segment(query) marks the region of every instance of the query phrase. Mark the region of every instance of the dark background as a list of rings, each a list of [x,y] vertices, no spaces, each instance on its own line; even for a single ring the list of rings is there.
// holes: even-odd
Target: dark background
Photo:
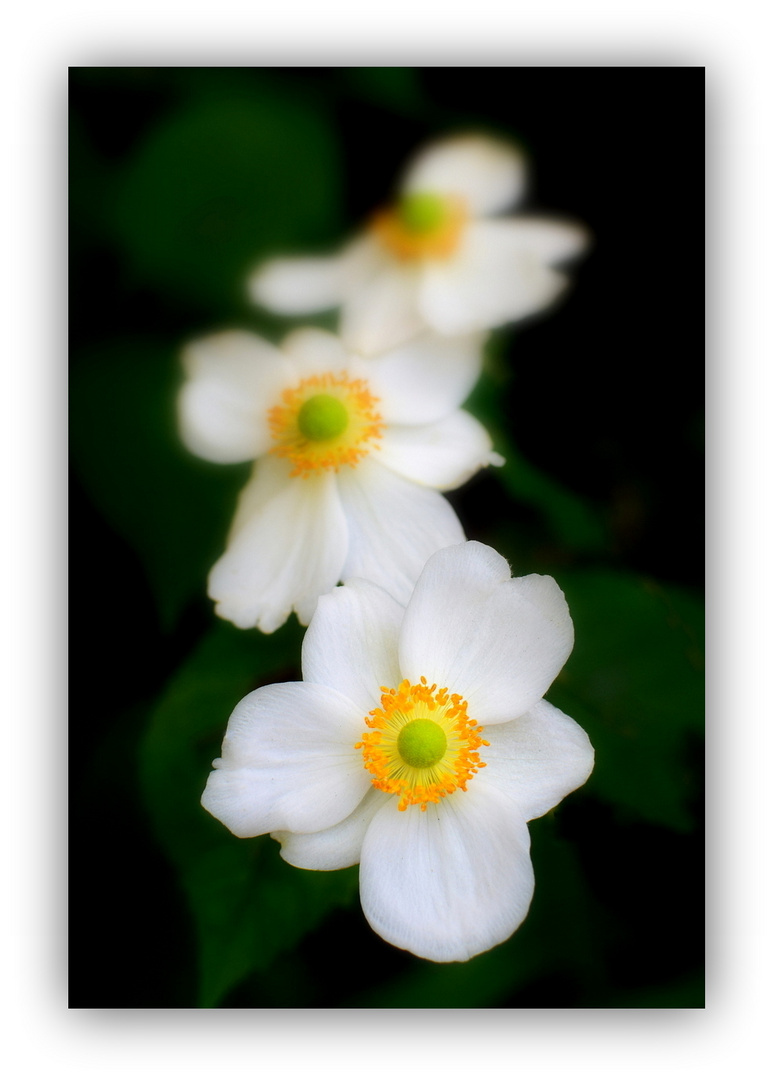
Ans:
[[[72,69],[70,82],[71,630],[70,751],[70,1002],[72,1007],[585,1007],[701,1008],[703,950],[702,717],[704,186],[704,74],[702,69],[531,68],[233,69]],[[594,233],[594,247],[573,271],[574,287],[559,308],[492,335],[486,375],[470,402],[510,461],[450,496],[470,537],[495,545],[518,573],[552,572],[566,591],[577,630],[577,651],[548,698],[582,723],[598,752],[590,784],[531,827],[538,889],[527,921],[509,942],[465,965],[434,965],[397,951],[368,930],[355,896],[356,873],[285,875],[273,841],[227,842],[196,804],[233,704],[256,682],[293,677],[301,634],[294,621],[270,639],[219,623],[205,594],[206,573],[219,554],[245,470],[208,466],[178,448],[173,421],[181,343],[216,328],[242,325],[277,339],[290,324],[250,308],[244,296],[245,274],[263,255],[333,249],[391,191],[404,160],[421,144],[444,132],[472,128],[503,134],[522,143],[533,165],[526,209],[579,219]],[[204,701],[223,671],[222,706],[192,732],[192,767],[180,699]],[[223,895],[209,892],[213,866],[223,865]],[[274,888],[276,906],[261,906]]]

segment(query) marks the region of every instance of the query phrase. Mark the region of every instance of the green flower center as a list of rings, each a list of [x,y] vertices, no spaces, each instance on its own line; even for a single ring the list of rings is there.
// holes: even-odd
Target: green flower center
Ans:
[[[346,430],[349,420],[348,410],[340,399],[328,394],[316,394],[305,401],[299,410],[297,420],[299,430],[306,439],[314,441],[322,441],[338,437]]]
[[[411,767],[419,769],[431,767],[441,760],[447,749],[447,737],[441,726],[432,720],[422,718],[411,721],[402,728],[397,739],[397,750],[403,761]]]
[[[426,234],[431,233],[440,228],[443,224],[447,215],[447,210],[444,199],[437,195],[428,193],[415,193],[403,197],[400,201],[398,209],[399,220],[405,229],[412,234]]]

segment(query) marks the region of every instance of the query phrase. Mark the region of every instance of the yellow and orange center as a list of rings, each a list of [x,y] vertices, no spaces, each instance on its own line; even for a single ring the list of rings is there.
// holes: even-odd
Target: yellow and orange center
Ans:
[[[398,809],[402,811],[411,805],[419,805],[421,810],[458,790],[467,791],[467,783],[486,763],[480,760],[479,747],[489,745],[480,735],[482,728],[468,714],[468,703],[457,694],[450,694],[447,688],[437,689],[436,683],[429,686],[424,677],[414,686],[404,679],[396,690],[382,687],[381,705],[370,712],[364,721],[369,728],[355,748],[362,751],[365,768],[371,773],[373,786],[398,797]]]
[[[421,192],[405,195],[395,207],[376,212],[371,222],[371,229],[386,248],[398,259],[408,261],[429,258],[447,258],[455,252],[459,245],[463,228],[468,218],[464,201],[460,198]]]
[[[377,409],[378,399],[373,396],[364,380],[347,378],[346,373],[327,372],[306,377],[296,387],[283,392],[280,404],[268,409],[268,421],[274,444],[269,451],[274,455],[288,459],[293,466],[290,476],[304,476],[324,470],[337,470],[344,465],[355,466],[378,442],[385,427]]]

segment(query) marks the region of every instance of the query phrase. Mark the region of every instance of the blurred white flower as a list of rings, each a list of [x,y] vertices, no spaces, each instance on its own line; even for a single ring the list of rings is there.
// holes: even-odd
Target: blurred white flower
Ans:
[[[366,362],[348,355],[337,337],[317,329],[299,329],[287,337],[280,349],[247,332],[225,332],[190,344],[182,356],[187,377],[179,397],[181,435],[188,448],[205,459],[223,463],[256,460],[253,475],[241,495],[226,550],[211,572],[207,588],[219,615],[244,628],[255,626],[268,634],[284,623],[293,608],[303,624],[308,623],[319,597],[351,575],[377,582],[399,599],[406,600],[428,556],[440,548],[465,539],[459,521],[441,491],[458,487],[484,465],[502,462],[482,424],[459,408],[479,375],[482,336],[477,334],[446,340],[430,334]]]
[[[340,333],[350,348],[367,355],[392,347],[429,327],[446,336],[492,328],[537,312],[553,302],[567,285],[567,277],[553,267],[579,254],[588,243],[588,231],[576,224],[538,217],[495,217],[516,204],[525,189],[525,166],[520,152],[509,144],[480,134],[438,140],[420,152],[405,171],[396,205],[375,215],[365,231],[334,257],[277,258],[265,264],[249,279],[249,293],[255,301],[279,313],[293,315],[342,306]]]
[[[586,734],[574,721],[542,699],[572,650],[573,628],[563,594],[552,578],[535,575],[512,580],[507,562],[492,549],[472,541],[439,551],[428,560],[406,608],[369,581],[353,581],[321,599],[303,642],[303,682],[265,686],[251,693],[236,706],[202,798],[203,806],[240,838],[270,833],[281,842],[283,857],[294,866],[327,871],[360,863],[361,903],[371,927],[390,943],[434,961],[465,960],[507,939],[526,917],[534,886],[526,822],[545,813],[590,776],[594,754]]]

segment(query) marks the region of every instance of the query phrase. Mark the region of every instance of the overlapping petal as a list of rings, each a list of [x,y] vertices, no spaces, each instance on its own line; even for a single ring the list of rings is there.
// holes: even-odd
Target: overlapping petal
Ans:
[[[302,256],[271,259],[259,266],[248,279],[248,293],[255,302],[279,313],[290,315],[321,311],[338,306],[350,290],[361,281],[372,276],[384,263],[384,254],[371,237],[367,235],[357,237],[348,243],[337,254],[322,256]]]
[[[542,698],[570,654],[573,642],[573,628],[565,598],[553,578],[537,575],[511,579],[508,563],[492,549],[474,541],[438,552],[425,566],[409,602],[400,637],[399,648],[401,672],[414,683],[421,678],[451,688],[469,702],[469,714],[483,724],[502,723],[524,714]]]
[[[178,407],[181,435],[186,446],[194,453],[206,459],[220,463],[233,463],[255,459],[268,448],[270,436],[266,415],[266,402],[277,396],[289,378],[289,364],[278,350],[255,335],[246,332],[228,331],[192,342],[183,352],[183,364],[187,379],[180,392]]]
[[[405,609],[383,589],[371,582],[355,579],[321,598],[302,645],[302,670],[305,681],[334,687],[357,705],[364,717],[379,703],[381,685],[397,686],[401,679],[398,663],[398,636]]]
[[[288,683],[262,687],[243,698],[232,714],[222,748],[222,757],[216,760],[202,799],[203,806],[238,836],[249,837],[281,829],[296,832],[308,832],[325,829],[348,817],[362,800],[369,786],[359,755],[353,748],[363,722],[354,704],[334,690],[303,683]]]
[[[374,452],[375,458],[405,478],[442,491],[455,489],[464,483],[484,466],[501,461],[492,451],[492,440],[484,427],[472,416],[460,409],[433,424],[422,426],[393,426],[387,430],[381,444]]]
[[[485,334],[478,332],[448,339],[427,331],[410,342],[354,366],[354,371],[368,380],[370,388],[379,399],[379,409],[384,419],[390,424],[429,424],[441,419],[460,406],[470,394],[481,372]]]
[[[496,787],[517,802],[521,812],[527,820],[542,816],[555,806],[568,794],[586,782],[593,768],[594,752],[586,733],[576,722],[543,699],[517,719],[505,724],[488,726],[485,733],[490,746],[486,753],[487,767],[477,778],[477,785]]]
[[[304,327],[293,331],[284,338],[282,345],[283,354],[293,363],[295,375],[300,378],[328,371],[339,372],[348,366],[348,355],[340,338],[329,332],[313,327]]]
[[[475,221],[467,230],[455,258],[424,265],[419,287],[418,306],[426,321],[444,334],[459,334],[518,320],[536,312],[552,303],[567,285],[566,277],[550,266],[536,251],[525,242],[519,229],[510,227],[518,223],[505,220]]]
[[[472,134],[457,136],[435,142],[420,152],[409,165],[401,184],[402,192],[429,192],[463,197],[470,212],[476,215],[499,213],[516,203],[523,191],[525,180],[525,162],[520,152],[511,144],[482,135]]]
[[[413,338],[427,328],[418,308],[417,269],[396,264],[386,255],[380,255],[380,264],[378,269],[354,282],[347,292],[346,301],[341,313],[340,332],[345,343],[358,354],[372,356],[395,347]]]
[[[371,788],[356,809],[347,818],[330,828],[314,833],[293,833],[285,831],[272,832],[273,838],[280,842],[282,858],[293,866],[310,870],[334,870],[354,865],[360,861],[362,843],[368,827],[374,816],[385,803],[394,802],[391,796]]]
[[[288,481],[288,463],[264,458],[241,501],[237,529],[232,531],[226,551],[212,569],[208,583],[209,596],[216,601],[216,613],[243,628],[258,626],[264,633],[271,633],[285,622],[291,611],[295,609],[302,624],[309,623],[319,596],[331,590],[340,580],[348,548],[348,525],[338,494],[335,475],[329,472]]]
[[[507,939],[526,917],[534,887],[527,826],[513,812],[513,805],[495,789],[472,784],[468,792],[459,792],[421,812],[417,805],[399,813],[394,800],[379,809],[366,830],[361,853],[360,887],[363,911],[372,928],[388,941],[419,956],[439,962],[464,961]]]
[[[400,603],[407,602],[419,574],[428,558],[439,549],[465,540],[462,527],[449,502],[437,491],[419,486],[387,468],[372,455],[361,462],[357,468],[342,470],[339,475],[339,493],[348,524],[349,546],[342,576],[343,582],[354,577],[367,579],[383,587]]]

